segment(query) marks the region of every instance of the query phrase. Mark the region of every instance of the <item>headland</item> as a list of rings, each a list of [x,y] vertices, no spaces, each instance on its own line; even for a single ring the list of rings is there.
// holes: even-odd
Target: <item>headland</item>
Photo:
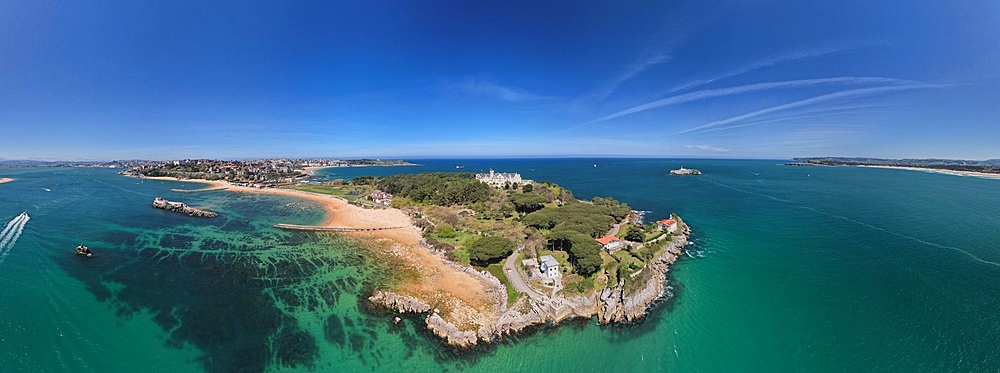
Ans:
[[[965,176],[1000,179],[1000,160],[993,159],[984,161],[940,159],[892,159],[868,158],[820,157],[813,157],[809,158],[796,158],[791,162],[784,164],[792,166],[851,166],[907,170],[946,174],[960,176]]]
[[[590,318],[596,316],[601,324],[629,323],[641,320],[652,305],[668,293],[665,275],[686,244],[690,230],[677,215],[652,224],[643,224],[640,214],[614,199],[597,197],[589,201],[578,200],[567,190],[554,184],[526,181],[486,183],[467,173],[399,175],[385,178],[356,178],[350,182],[335,181],[317,185],[292,185],[282,188],[259,188],[233,184],[225,181],[152,177],[146,179],[194,182],[209,185],[205,190],[282,195],[317,202],[325,208],[327,218],[318,226],[309,230],[334,231],[359,238],[374,246],[374,251],[398,264],[392,269],[397,279],[369,296],[371,303],[403,313],[422,314],[426,327],[451,347],[464,348],[491,342],[534,325],[559,322],[569,318]]]

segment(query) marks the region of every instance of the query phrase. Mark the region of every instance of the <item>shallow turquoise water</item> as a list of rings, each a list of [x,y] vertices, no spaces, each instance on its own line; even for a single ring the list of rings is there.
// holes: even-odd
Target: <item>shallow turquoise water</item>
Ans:
[[[24,210],[32,217],[0,266],[0,365],[8,371],[198,371],[202,370],[431,371],[540,371],[683,371],[991,371],[1000,369],[999,285],[1000,181],[886,169],[787,167],[776,161],[566,159],[562,160],[419,160],[423,166],[327,169],[330,178],[426,171],[481,171],[519,172],[526,178],[551,181],[572,189],[578,197],[613,196],[656,219],[677,211],[694,229],[694,244],[672,272],[673,298],[660,304],[643,324],[624,327],[598,327],[592,319],[542,329],[492,347],[460,355],[441,347],[410,319],[393,326],[390,316],[368,308],[360,298],[378,277],[358,246],[333,237],[288,233],[269,228],[274,222],[313,223],[321,219],[321,209],[306,202],[274,197],[237,195],[231,193],[175,194],[168,189],[194,185],[124,178],[104,169],[0,169],[0,175],[18,179],[0,186],[0,224],[6,225]],[[195,219],[148,207],[156,194],[222,212],[220,219]],[[96,259],[79,258],[69,250],[82,240],[98,252]],[[670,177],[667,170],[681,166],[703,170],[702,177]]]

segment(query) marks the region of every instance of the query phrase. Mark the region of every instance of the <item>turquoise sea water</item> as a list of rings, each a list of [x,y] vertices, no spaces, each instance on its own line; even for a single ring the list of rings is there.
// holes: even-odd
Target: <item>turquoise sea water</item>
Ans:
[[[412,317],[395,326],[391,315],[369,308],[363,298],[380,276],[359,245],[331,236],[284,232],[269,227],[276,222],[311,224],[322,218],[319,206],[293,199],[222,192],[179,194],[168,189],[198,185],[124,178],[107,169],[0,169],[0,177],[14,177],[16,181],[0,185],[0,229],[12,224],[6,235],[0,235],[0,279],[0,367],[5,371],[437,371],[995,371],[1000,368],[1000,286],[996,280],[1000,274],[1000,181],[887,169],[788,167],[777,161],[567,159],[559,160],[417,160],[422,166],[325,169],[328,178],[430,171],[483,171],[520,172],[525,178],[555,182],[573,190],[577,197],[612,196],[657,219],[677,211],[693,228],[693,245],[671,273],[672,298],[660,304],[642,324],[622,327],[599,327],[592,319],[544,328],[486,348],[460,354],[440,346]],[[219,219],[197,219],[148,207],[156,195],[221,212]],[[681,166],[703,170],[701,177],[670,177],[667,171]],[[74,255],[71,249],[83,241],[98,254],[90,259]]]

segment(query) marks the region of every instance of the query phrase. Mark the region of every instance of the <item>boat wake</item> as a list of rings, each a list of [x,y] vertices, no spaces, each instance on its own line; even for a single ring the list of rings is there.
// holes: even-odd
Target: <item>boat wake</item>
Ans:
[[[22,212],[22,213],[10,221],[0,233],[0,265],[2,265],[15,243],[22,233],[25,226],[30,218],[26,212]]]
[[[703,180],[713,184],[740,192],[755,195],[777,201],[795,205],[796,207],[830,217],[839,219],[872,229],[929,246],[958,252],[967,256],[971,259],[982,264],[1000,267],[1000,263],[983,259],[968,251],[957,247],[944,245],[928,241],[901,233],[893,231],[844,216],[831,213],[808,206],[803,205],[799,205],[795,202],[755,192],[745,190],[713,181],[705,179]]]

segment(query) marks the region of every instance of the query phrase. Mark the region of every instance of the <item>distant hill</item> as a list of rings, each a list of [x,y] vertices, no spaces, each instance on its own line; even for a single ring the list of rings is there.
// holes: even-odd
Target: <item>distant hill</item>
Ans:
[[[120,167],[120,163],[115,161],[111,162],[95,161],[49,161],[27,160],[0,159],[0,167]]]

